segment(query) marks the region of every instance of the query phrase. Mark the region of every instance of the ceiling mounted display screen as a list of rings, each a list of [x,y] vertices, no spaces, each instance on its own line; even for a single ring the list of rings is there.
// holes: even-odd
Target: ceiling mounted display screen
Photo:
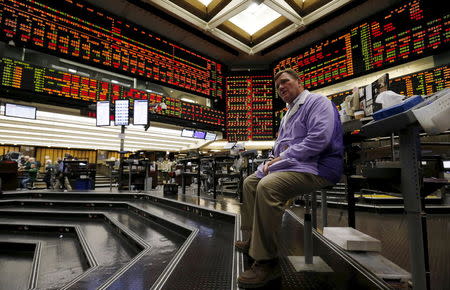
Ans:
[[[134,103],[133,114],[133,124],[136,125],[147,125],[148,121],[148,113],[149,115],[148,106],[148,100],[134,100],[133,105]]]
[[[183,129],[181,133],[181,136],[184,137],[188,137],[193,138],[194,136],[194,130],[187,129]]]
[[[184,48],[129,21],[94,6],[87,2],[78,0],[5,0],[0,2],[1,26],[0,39],[6,42],[13,40],[16,46],[25,47],[81,62],[108,70],[126,74],[131,76],[150,80],[157,83],[215,99],[223,99],[223,65],[190,49]]]
[[[385,11],[360,23],[338,33],[333,36],[318,42],[314,45],[302,50],[291,56],[283,59],[275,65],[274,72],[288,68],[292,68],[299,72],[306,88],[316,88],[321,87],[397,65],[430,55],[437,54],[448,49],[450,45],[450,11],[446,9],[437,1],[415,0],[411,1],[400,1],[401,5]]]
[[[19,105],[15,104],[7,103],[5,105],[5,116],[32,119],[36,119],[36,111],[37,111],[36,107],[30,106]]]
[[[116,100],[115,103],[115,110],[114,121],[116,126],[118,126],[125,125],[125,126],[129,125],[129,100]]]
[[[216,140],[216,136],[218,136],[214,133],[206,132],[205,139],[205,140],[212,141]]]
[[[96,103],[96,125],[99,126],[109,126],[110,124],[110,102],[108,101],[100,101]]]
[[[204,131],[199,131],[195,130],[194,133],[193,137],[197,139],[205,139],[206,132]]]

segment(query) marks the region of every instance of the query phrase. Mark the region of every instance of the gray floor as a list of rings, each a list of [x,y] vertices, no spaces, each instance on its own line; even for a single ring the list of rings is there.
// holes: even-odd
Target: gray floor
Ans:
[[[373,237],[379,239],[382,243],[382,255],[401,267],[410,272],[411,270],[410,262],[409,243],[407,235],[406,215],[402,214],[381,214],[370,212],[364,212],[356,211],[356,229]],[[450,243],[450,214],[427,214],[427,221],[429,258],[431,275],[431,285],[432,289],[450,289]],[[347,226],[347,218],[346,209],[328,208],[328,226]],[[294,208],[293,210],[298,216],[302,217],[304,212],[303,208]],[[320,214],[318,216],[318,228],[322,228],[322,222]]]
[[[372,212],[360,211],[356,211],[356,229],[373,237],[379,239],[382,243],[382,255],[409,272],[411,271],[410,261],[409,244],[407,234],[406,216],[403,214],[380,214]],[[450,239],[450,214],[427,214],[427,221],[429,257],[431,275],[431,289],[436,290],[446,290],[450,289],[450,247],[449,243]],[[211,196],[202,193],[201,196],[207,201],[198,201],[196,187],[192,186],[187,188],[185,197],[178,195],[176,199],[194,203],[202,203],[202,205],[209,206],[216,209],[239,213],[240,207],[238,196],[234,197],[218,195],[218,199],[215,204]],[[347,212],[345,208],[340,209],[336,208],[328,208],[328,226],[347,226]],[[291,210],[301,218],[303,218],[304,211],[302,207],[291,207]],[[322,223],[319,205],[318,224],[318,228],[322,229]],[[161,190],[157,190],[153,193],[161,194]]]
[[[364,212],[358,211],[356,214],[356,228],[361,231],[374,237],[382,241],[382,255],[406,270],[410,271],[409,252],[407,234],[406,219],[403,214],[380,214],[369,212]],[[449,289],[450,281],[450,265],[448,262],[450,259],[450,249],[447,244],[450,239],[450,214],[430,214],[428,217],[428,232],[431,275],[431,283],[432,289]],[[240,213],[240,204],[237,196],[225,196],[219,195],[217,201],[214,201],[211,196],[202,193],[201,198],[197,197],[196,186],[187,187],[186,195],[178,195],[170,197],[174,199],[218,210],[222,210],[235,213]],[[347,226],[346,209],[329,208],[328,226]],[[303,209],[294,207],[290,209],[301,218],[303,217]],[[162,188],[160,187],[150,192],[152,194],[162,196]],[[316,285],[306,289],[321,289],[324,285]],[[320,214],[318,217],[318,227],[321,228]],[[276,287],[274,288],[289,289],[285,287]],[[284,267],[287,267],[287,263],[283,262]],[[117,192],[114,188],[112,195]],[[98,190],[104,192],[105,188]],[[293,243],[295,239],[289,242]]]
[[[205,289],[230,289],[233,273],[233,260],[234,222],[213,219],[147,200],[137,200],[131,196],[125,199],[115,200],[119,202],[127,202],[157,216],[183,224],[191,229],[198,228],[198,233],[194,237],[191,244],[174,269],[172,275],[167,279],[164,289],[191,289],[198,287]],[[124,285],[130,289],[149,289],[169,263],[187,238],[168,228],[163,229],[164,237],[154,230],[158,225],[135,214],[131,211],[108,207],[107,203],[102,206],[98,205],[94,207],[93,202],[114,199],[114,193],[110,194],[112,199],[82,196],[75,200],[89,200],[89,207],[83,202],[75,205],[62,204],[70,200],[75,201],[68,194],[67,198],[61,193],[57,197],[51,198],[52,202],[45,198],[38,198],[26,199],[22,205],[17,204],[11,205],[2,205],[3,215],[0,215],[0,220],[9,223],[20,220],[39,223],[44,221],[49,223],[49,217],[44,215],[40,218],[31,219],[31,214],[9,218],[7,211],[42,211],[47,212],[67,210],[84,211],[104,211],[147,242],[152,247],[137,263],[120,275],[120,277],[110,285],[110,289],[123,289]],[[77,284],[83,289],[94,289],[102,284],[135,256],[135,252],[123,257],[116,255],[123,252],[119,245],[115,245],[113,231],[104,231],[93,219],[85,225],[81,222],[75,223],[81,226],[87,241],[91,246],[93,253],[97,258],[100,266],[89,281]],[[54,218],[55,222],[65,224],[62,220]],[[71,219],[66,219],[66,223],[72,223]],[[220,268],[214,265],[224,264]],[[57,206],[55,200],[61,202]],[[49,279],[53,284],[55,279]]]
[[[33,257],[34,252],[32,251],[29,252],[25,251],[10,251],[0,251],[0,289],[18,290],[27,289],[28,287],[28,279],[30,275],[32,267]]]

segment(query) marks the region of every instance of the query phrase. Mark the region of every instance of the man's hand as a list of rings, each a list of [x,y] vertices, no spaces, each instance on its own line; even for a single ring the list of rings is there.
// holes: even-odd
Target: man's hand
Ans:
[[[268,160],[264,165],[263,167],[263,171],[264,175],[267,175],[269,172],[269,166],[278,161],[282,159],[280,157],[276,157],[276,158]]]

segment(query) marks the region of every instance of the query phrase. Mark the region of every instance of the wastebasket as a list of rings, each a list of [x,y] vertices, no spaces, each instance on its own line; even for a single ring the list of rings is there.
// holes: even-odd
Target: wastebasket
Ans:
[[[74,189],[77,190],[90,190],[91,188],[91,179],[77,179],[75,182]]]

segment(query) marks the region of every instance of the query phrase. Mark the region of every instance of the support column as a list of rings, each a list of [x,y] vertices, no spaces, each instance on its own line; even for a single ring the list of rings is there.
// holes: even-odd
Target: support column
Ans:
[[[430,289],[430,278],[428,254],[426,215],[422,207],[422,203],[420,193],[422,177],[419,171],[419,163],[421,158],[420,153],[420,145],[419,128],[416,126],[410,126],[400,131],[400,150],[401,172],[401,184],[408,224],[408,237],[410,249],[410,256],[412,268],[413,289]]]

